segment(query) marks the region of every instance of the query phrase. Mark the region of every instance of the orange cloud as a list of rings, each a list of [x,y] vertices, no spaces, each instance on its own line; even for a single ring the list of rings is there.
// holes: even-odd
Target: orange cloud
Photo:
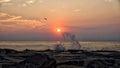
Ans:
[[[10,0],[0,0],[0,3],[12,1]]]
[[[6,13],[0,13],[0,26],[2,26],[1,29],[3,29],[3,30],[9,27],[15,30],[31,30],[36,29],[36,26],[38,30],[41,26],[42,26],[46,24],[47,23],[41,23],[43,22],[33,19],[34,20],[27,19],[23,18],[25,17],[19,16],[10,15]],[[7,31],[10,30],[12,29],[7,29]],[[39,27],[39,28],[38,29],[38,27]]]

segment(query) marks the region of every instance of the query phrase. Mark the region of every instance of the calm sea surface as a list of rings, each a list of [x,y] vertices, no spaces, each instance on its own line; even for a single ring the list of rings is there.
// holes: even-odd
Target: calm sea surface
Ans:
[[[56,43],[57,45],[57,42],[55,41],[6,41],[8,42],[4,41],[1,41],[0,44],[0,48],[4,49],[5,48],[6,48],[12,49],[19,50],[29,49],[38,50],[53,49]],[[113,50],[120,51],[120,42],[80,42],[81,46],[81,49],[88,50],[102,50],[100,49]],[[70,42],[64,42],[64,47],[65,45],[66,49],[71,49],[72,47]]]

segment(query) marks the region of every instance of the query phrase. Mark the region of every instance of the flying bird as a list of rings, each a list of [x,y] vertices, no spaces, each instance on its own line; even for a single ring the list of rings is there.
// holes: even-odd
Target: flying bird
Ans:
[[[47,18],[44,18],[44,20],[47,20]]]

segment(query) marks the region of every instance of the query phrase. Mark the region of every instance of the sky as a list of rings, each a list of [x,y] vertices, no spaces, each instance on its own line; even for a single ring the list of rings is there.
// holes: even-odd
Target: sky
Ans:
[[[58,40],[61,38],[61,34],[65,32],[68,32],[76,35],[77,39],[83,41],[120,41],[120,0],[0,0],[0,41],[27,41],[52,40]],[[59,28],[61,29],[61,33],[57,33],[56,31],[58,27]]]

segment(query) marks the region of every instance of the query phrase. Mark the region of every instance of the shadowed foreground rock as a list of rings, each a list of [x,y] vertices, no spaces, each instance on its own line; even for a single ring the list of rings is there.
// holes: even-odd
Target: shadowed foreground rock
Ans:
[[[12,49],[11,51],[8,52],[10,53],[5,53],[1,52],[0,55],[0,66],[1,66],[0,68],[120,68],[120,52],[114,51],[92,51],[76,50],[69,50],[61,52],[59,51],[50,50],[40,51],[31,50],[23,51],[15,51],[14,53]],[[3,48],[2,51],[3,51],[6,52]],[[8,49],[5,49],[6,51]]]
[[[55,60],[43,55],[37,54],[36,55],[30,56],[30,57],[25,59],[25,60],[21,62],[16,64],[17,63],[10,65],[4,65],[3,68],[55,68],[56,62]]]

